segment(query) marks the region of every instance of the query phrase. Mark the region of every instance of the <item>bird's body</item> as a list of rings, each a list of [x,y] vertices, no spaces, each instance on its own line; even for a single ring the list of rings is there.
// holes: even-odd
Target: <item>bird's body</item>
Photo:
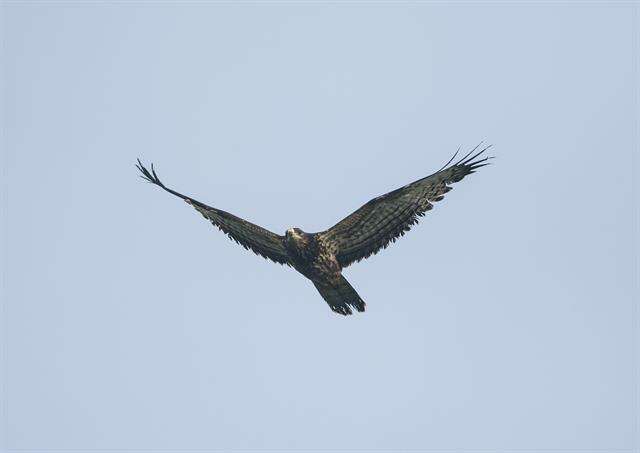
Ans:
[[[365,303],[342,274],[342,269],[385,248],[411,228],[432,206],[433,202],[440,201],[451,188],[449,184],[459,181],[476,169],[485,165],[488,157],[477,159],[488,147],[469,157],[477,147],[457,162],[449,166],[455,156],[438,172],[395,190],[372,200],[328,230],[317,233],[307,233],[298,228],[290,228],[281,236],[224,211],[211,207],[166,187],[158,178],[152,165],[150,173],[138,160],[138,167],[144,179],[183,199],[239,244],[272,261],[292,267],[312,282],[333,311],[345,315],[351,314],[353,309],[365,311]]]
[[[317,234],[312,234],[304,232],[298,228],[291,228],[285,234],[285,247],[289,255],[292,267],[310,280],[326,283],[339,279],[341,268],[335,256],[331,251],[319,238]]]
[[[350,306],[354,307],[359,311],[364,311],[365,303],[342,275],[342,267],[339,263],[330,245],[317,233],[312,234],[304,232],[298,228],[290,228],[285,235],[285,246],[289,255],[291,266],[307,278],[312,281],[320,293],[330,306],[332,310],[342,314],[350,314]]]

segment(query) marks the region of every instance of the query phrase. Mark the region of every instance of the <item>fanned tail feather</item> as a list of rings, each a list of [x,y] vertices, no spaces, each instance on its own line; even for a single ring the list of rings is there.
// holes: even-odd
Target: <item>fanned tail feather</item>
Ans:
[[[334,312],[344,315],[349,315],[353,313],[352,308],[360,312],[364,312],[366,304],[343,275],[338,282],[334,285],[313,282],[315,286],[323,298]]]

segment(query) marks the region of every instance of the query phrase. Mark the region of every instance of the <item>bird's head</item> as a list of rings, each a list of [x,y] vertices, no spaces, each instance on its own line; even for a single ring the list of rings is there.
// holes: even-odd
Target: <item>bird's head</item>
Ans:
[[[298,228],[289,228],[288,230],[287,228],[285,235],[287,239],[298,239],[303,237],[305,233],[300,229]]]
[[[285,239],[287,243],[295,246],[296,247],[302,247],[306,246],[309,242],[309,235],[300,229],[298,228],[289,228],[285,234]]]

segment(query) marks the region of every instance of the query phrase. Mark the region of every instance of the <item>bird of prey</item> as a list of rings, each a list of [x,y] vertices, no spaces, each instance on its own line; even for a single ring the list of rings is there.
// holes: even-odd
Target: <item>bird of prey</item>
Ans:
[[[353,309],[363,313],[366,304],[342,274],[343,268],[377,253],[402,236],[428,211],[432,209],[433,203],[442,200],[447,192],[451,190],[450,184],[458,182],[479,168],[489,164],[488,160],[492,158],[483,155],[490,145],[478,151],[479,145],[452,164],[459,151],[437,172],[373,199],[329,229],[316,233],[307,233],[298,228],[289,228],[284,236],[279,235],[227,212],[210,206],[166,187],[159,179],[152,163],[150,172],[138,159],[137,167],[143,179],[182,199],[237,243],[259,255],[280,264],[290,266],[313,282],[320,294],[334,312],[343,315],[351,315]]]

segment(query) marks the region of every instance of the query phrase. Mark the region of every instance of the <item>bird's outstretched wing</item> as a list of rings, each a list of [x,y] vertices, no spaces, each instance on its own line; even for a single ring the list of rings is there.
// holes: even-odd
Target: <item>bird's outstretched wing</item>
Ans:
[[[143,179],[160,187],[170,193],[181,198],[192,206],[214,225],[229,236],[233,240],[244,247],[265,258],[281,264],[289,264],[288,256],[283,243],[284,237],[276,234],[259,226],[224,211],[211,207],[192,198],[179,193],[165,186],[159,179],[152,164],[150,172],[138,159],[137,167]]]
[[[488,164],[487,160],[492,157],[481,157],[490,145],[473,154],[480,146],[479,144],[465,156],[451,165],[458,152],[438,172],[371,200],[353,213],[326,231],[318,233],[318,237],[333,250],[340,265],[344,267],[368,257],[386,247],[408,231],[423,215],[433,207],[432,203],[442,200],[445,193],[452,189],[449,185],[459,181],[479,168]]]

